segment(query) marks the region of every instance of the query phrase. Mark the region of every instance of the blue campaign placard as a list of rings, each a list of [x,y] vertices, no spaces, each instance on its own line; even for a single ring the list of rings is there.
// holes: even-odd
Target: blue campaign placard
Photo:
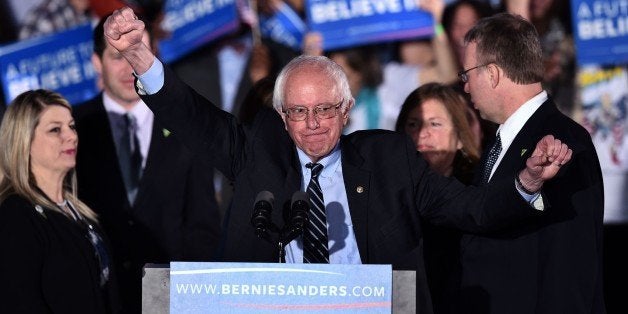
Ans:
[[[313,311],[317,313],[391,313],[392,305],[392,267],[388,265],[297,264],[235,263],[172,262],[170,270],[170,313],[278,313],[309,313]]]
[[[307,30],[307,26],[290,6],[283,2],[281,2],[280,6],[273,16],[268,17],[264,16],[260,16],[260,33],[265,37],[292,48],[292,49],[300,51],[303,37]]]
[[[63,32],[31,39],[0,47],[0,81],[1,81],[6,103],[8,103],[24,91],[41,88],[53,90],[60,93],[72,104],[77,104],[92,98],[99,93],[96,83],[96,74],[91,61],[93,48],[92,33],[92,28],[90,24],[86,24]]]
[[[628,6],[626,0],[571,0],[572,18],[576,48],[577,62],[581,65],[591,64],[612,65],[628,64]]]
[[[321,32],[324,39],[323,50],[330,50],[360,45],[406,39],[429,37],[433,35],[433,18],[430,13],[420,10],[416,5],[415,0],[306,0],[306,12],[308,25],[311,31]]]
[[[165,6],[165,16],[162,24],[162,28],[171,35],[167,38],[159,42],[159,46],[160,58],[165,62],[170,62],[182,57],[200,47],[208,43],[234,31],[238,28],[240,21],[237,13],[236,0],[167,0]]]

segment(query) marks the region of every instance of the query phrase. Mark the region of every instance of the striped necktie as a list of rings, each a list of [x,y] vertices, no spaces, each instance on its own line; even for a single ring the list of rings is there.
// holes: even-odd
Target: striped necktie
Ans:
[[[308,225],[304,237],[304,254],[303,259],[304,263],[329,263],[329,256],[327,230],[325,206],[324,203],[322,190],[319,184],[318,178],[324,166],[317,163],[309,163],[305,166],[311,169],[311,179],[307,188],[307,192],[310,198],[311,208]]]
[[[502,147],[501,138],[499,133],[497,133],[496,140],[489,153],[484,170],[483,177],[483,183],[488,183],[492,170],[499,156],[502,149]]]

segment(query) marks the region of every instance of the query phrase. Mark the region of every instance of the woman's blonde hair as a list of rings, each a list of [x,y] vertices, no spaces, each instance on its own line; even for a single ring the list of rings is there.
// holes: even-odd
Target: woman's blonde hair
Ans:
[[[0,204],[13,193],[25,198],[35,205],[39,205],[66,214],[39,189],[30,168],[30,154],[32,141],[35,133],[35,129],[39,123],[43,110],[49,106],[62,106],[71,111],[72,107],[60,94],[46,90],[40,89],[25,92],[16,97],[7,108],[0,126],[0,181]],[[85,204],[76,197],[76,177],[75,170],[71,169],[65,176],[63,184],[63,197],[71,202],[79,213],[93,222],[97,222],[97,215]]]

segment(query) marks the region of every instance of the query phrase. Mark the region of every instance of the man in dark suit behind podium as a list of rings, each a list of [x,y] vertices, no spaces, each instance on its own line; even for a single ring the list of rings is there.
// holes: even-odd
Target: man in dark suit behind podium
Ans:
[[[561,168],[556,177],[544,186],[541,201],[545,201],[548,214],[537,217],[528,224],[489,235],[466,234],[461,241],[462,283],[460,313],[605,313],[602,285],[602,248],[603,186],[599,162],[589,134],[585,129],[558,111],[555,104],[541,86],[544,72],[541,47],[534,26],[522,18],[506,14],[500,14],[480,21],[467,35],[463,71],[460,76],[483,118],[499,124],[495,149],[484,156],[484,170],[476,178],[476,185],[485,185],[509,176],[523,166],[537,141],[546,134],[551,134],[565,142],[574,152],[570,162]]]
[[[422,253],[421,219],[478,232],[544,214],[529,206],[544,182],[554,176],[561,164],[569,160],[571,153],[567,146],[549,136],[540,141],[533,157],[529,158],[525,169],[483,189],[464,186],[453,179],[443,177],[431,172],[407,136],[387,131],[364,131],[341,137],[342,128],[347,121],[353,102],[347,79],[339,66],[325,57],[302,56],[291,61],[278,77],[274,95],[275,111],[260,112],[250,128],[240,126],[233,116],[217,108],[182,82],[152,54],[139,39],[144,26],[128,8],[114,13],[104,26],[107,39],[129,62],[138,76],[138,92],[157,117],[178,133],[189,147],[200,147],[215,160],[218,168],[235,182],[234,198],[228,213],[223,258],[229,261],[273,262],[278,260],[276,243],[269,243],[257,238],[250,222],[252,208],[257,194],[264,190],[272,191],[277,202],[271,218],[279,224],[282,210],[294,192],[307,189],[312,205],[309,213],[310,219],[303,236],[292,241],[288,246],[286,258],[288,262],[308,262],[368,264],[392,264],[393,268],[417,270],[417,313],[431,313],[431,304],[425,278]],[[522,193],[522,189],[533,191],[533,196]],[[519,176],[522,184],[514,178]]]
[[[75,108],[75,115],[80,147],[77,158],[77,168],[79,197],[98,213],[103,228],[111,241],[115,269],[118,279],[125,312],[136,313],[141,312],[141,294],[142,268],[145,263],[167,263],[171,261],[210,261],[214,259],[220,231],[220,220],[214,196],[212,162],[203,155],[198,154],[194,149],[183,145],[178,134],[164,127],[140,99],[134,89],[132,70],[127,61],[103,39],[103,20],[94,31],[94,54],[92,59],[96,70],[101,76],[104,89],[103,93],[90,101]],[[120,123],[135,120],[135,125],[123,125],[119,128]],[[144,32],[143,41],[149,46],[148,32]],[[129,128],[133,129],[128,136],[124,137]]]

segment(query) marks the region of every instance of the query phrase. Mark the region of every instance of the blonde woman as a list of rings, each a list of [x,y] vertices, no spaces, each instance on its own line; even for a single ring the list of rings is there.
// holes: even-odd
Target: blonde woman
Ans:
[[[74,169],[78,141],[69,103],[59,94],[44,90],[33,90],[19,95],[7,109],[0,128],[0,244],[3,256],[0,260],[0,276],[2,283],[0,290],[0,308],[7,313],[116,313],[114,285],[109,275],[110,258],[97,222],[96,214],[77,198]]]

